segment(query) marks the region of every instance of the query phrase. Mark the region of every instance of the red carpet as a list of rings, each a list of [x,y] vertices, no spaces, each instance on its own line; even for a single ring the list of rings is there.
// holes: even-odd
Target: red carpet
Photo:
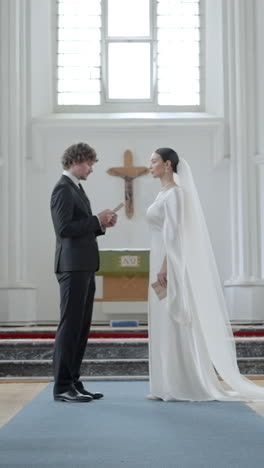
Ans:
[[[107,331],[92,331],[89,336],[92,338],[147,338],[148,336],[147,331],[137,332],[125,331],[113,331],[111,330]],[[0,339],[24,339],[51,339],[55,337],[55,332],[19,332],[15,331],[13,332],[7,331],[9,332],[0,332]],[[264,336],[264,329],[259,330],[240,330],[234,332],[234,336],[239,337],[259,337]]]
[[[53,332],[0,332],[0,339],[40,339],[42,338],[51,339],[55,337],[55,333]],[[101,332],[91,332],[89,336],[91,338],[147,338],[149,333],[145,332],[108,332],[103,331]]]

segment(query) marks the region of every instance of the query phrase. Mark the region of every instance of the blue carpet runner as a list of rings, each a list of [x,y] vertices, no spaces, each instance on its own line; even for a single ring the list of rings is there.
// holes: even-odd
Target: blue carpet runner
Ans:
[[[148,383],[136,381],[106,381],[102,382],[87,382],[86,386],[92,391],[102,391],[105,395],[105,399],[86,404],[73,404],[54,402],[52,398],[52,383],[29,403],[7,424],[0,431],[0,467],[28,467],[77,468],[81,467],[96,468],[188,468],[255,468],[263,466],[264,452],[264,419],[242,403],[204,402],[199,403],[150,401],[144,398],[148,391]]]

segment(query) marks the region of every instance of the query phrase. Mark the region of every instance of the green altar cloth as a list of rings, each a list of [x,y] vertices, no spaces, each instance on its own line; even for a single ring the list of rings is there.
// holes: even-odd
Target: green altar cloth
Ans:
[[[110,250],[102,249],[100,252],[100,269],[97,273],[97,275],[102,276],[121,276],[125,275],[130,276],[138,275],[143,276],[147,276],[149,272],[149,250],[141,249],[134,250],[132,249],[114,249]]]

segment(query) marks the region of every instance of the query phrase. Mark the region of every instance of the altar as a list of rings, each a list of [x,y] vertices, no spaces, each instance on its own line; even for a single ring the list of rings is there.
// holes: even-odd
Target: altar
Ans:
[[[94,310],[93,323],[107,322],[112,319],[134,319],[143,322],[147,322],[148,277],[149,278],[149,249],[100,249],[100,269],[96,275],[96,292]]]

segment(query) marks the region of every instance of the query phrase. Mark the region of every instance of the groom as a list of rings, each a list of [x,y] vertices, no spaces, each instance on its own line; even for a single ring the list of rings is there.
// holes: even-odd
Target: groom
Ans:
[[[51,198],[51,213],[56,237],[55,270],[60,290],[60,321],[57,331],[54,347],[54,400],[68,402],[89,402],[103,397],[102,393],[92,393],[85,389],[80,379],[80,369],[87,342],[92,316],[95,287],[95,272],[99,267],[99,257],[96,236],[105,234],[106,228],[114,226],[117,220],[117,215],[109,209],[103,211],[96,215],[92,214],[90,203],[79,180],[85,180],[93,171],[94,164],[97,160],[95,150],[85,143],[77,143],[66,149],[62,157],[63,174],[53,190]]]

